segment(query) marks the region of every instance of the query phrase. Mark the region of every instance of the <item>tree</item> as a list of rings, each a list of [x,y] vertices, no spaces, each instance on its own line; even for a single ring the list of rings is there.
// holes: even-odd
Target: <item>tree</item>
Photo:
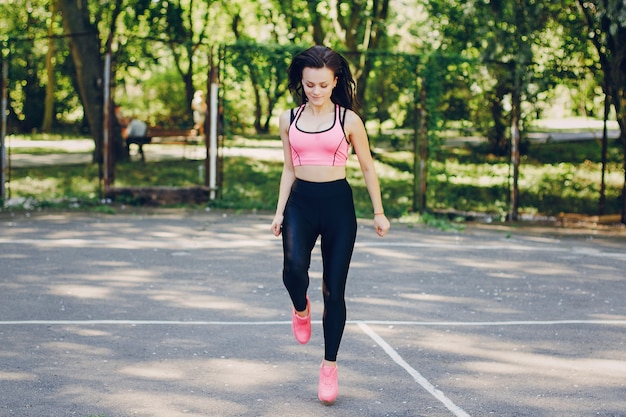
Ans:
[[[624,162],[623,167],[625,177],[621,195],[621,222],[626,224],[626,4],[621,0],[598,0],[592,1],[578,0],[578,4],[586,23],[588,39],[594,46],[597,51],[601,68],[604,74],[604,78],[606,91],[616,111],[616,116],[620,129],[620,139],[623,145]]]
[[[244,41],[251,40],[274,42],[281,44],[289,43],[299,45],[306,45],[310,42],[327,45],[344,53],[351,64],[358,87],[358,100],[363,107],[362,112],[365,116],[369,116],[369,103],[365,98],[371,73],[375,65],[368,52],[386,50],[392,46],[388,35],[391,13],[388,0],[339,0],[329,3],[323,0],[272,0],[276,13],[263,2],[256,2],[254,8],[250,8],[249,2],[243,1],[229,2],[228,12],[231,16],[231,26],[236,39]],[[259,35],[259,22],[270,29],[263,37]],[[254,125],[261,128],[264,124],[257,118]],[[251,15],[257,19],[257,24],[250,24]],[[263,85],[255,84],[255,90],[263,89]],[[260,91],[254,93],[259,95]]]
[[[270,133],[270,123],[279,100],[287,94],[287,69],[293,55],[305,48],[297,44],[291,43],[297,30],[302,35],[298,25],[302,24],[302,19],[297,13],[287,18],[288,8],[294,5],[290,2],[284,2],[278,1],[277,13],[260,5],[254,9],[238,6],[229,8],[228,12],[231,19],[231,28],[237,41],[233,44],[224,47],[224,59],[236,71],[224,74],[231,81],[250,85],[242,88],[251,88],[251,95],[253,106],[253,125],[256,133],[261,134]],[[255,37],[246,30],[247,23],[253,16],[258,21],[264,23],[272,29],[266,32],[264,37]],[[285,26],[284,21],[289,22]]]
[[[41,36],[41,32],[46,26],[47,11],[41,2],[34,1],[28,8],[17,2],[0,2],[0,24],[3,55],[7,60],[9,77],[7,88],[8,92],[9,131],[28,132],[37,131],[41,126],[44,97],[45,93],[42,82],[43,60],[39,59],[44,48],[45,37]]]
[[[65,33],[68,37],[72,56],[76,71],[78,88],[85,115],[87,119],[90,131],[95,143],[94,161],[102,164],[103,158],[103,80],[102,76],[104,67],[102,58],[100,36],[97,26],[91,22],[87,0],[58,0],[57,6],[62,15],[63,26]]]
[[[48,133],[52,131],[55,113],[54,108],[54,93],[56,84],[55,79],[54,63],[55,47],[54,37],[55,33],[54,28],[54,24],[56,12],[56,3],[53,1],[50,2],[50,16],[48,28],[48,50],[46,54],[46,76],[47,80],[46,87],[46,92],[44,104],[44,115],[41,128],[42,132]]]
[[[444,37],[443,46],[452,52],[480,57],[491,76],[492,86],[485,95],[490,98],[490,107],[492,118],[492,129],[488,136],[496,151],[505,142],[503,116],[505,109],[504,102],[506,97],[510,98],[510,109],[507,116],[510,135],[511,175],[509,220],[518,220],[519,192],[518,185],[521,141],[524,130],[524,117],[523,104],[535,102],[534,96],[551,85],[542,81],[550,76],[544,71],[545,65],[537,65],[537,52],[550,50],[549,37],[545,35],[550,23],[558,16],[562,6],[560,1],[512,0],[456,2],[448,0],[430,2],[431,15],[440,16],[441,22],[438,26]],[[444,24],[454,20],[454,25]]]
[[[356,70],[354,75],[358,86],[357,95],[358,102],[363,104],[369,76],[373,64],[366,51],[372,50],[385,49],[391,45],[386,45],[386,26],[389,15],[389,0],[337,0],[335,10],[331,16],[336,37],[344,48],[349,52],[348,58],[352,58],[352,62]]]
[[[123,15],[126,40],[131,32],[145,35],[138,42],[143,53],[156,60],[161,46],[166,45],[171,52],[172,61],[185,85],[185,105],[191,120],[191,102],[195,89],[193,84],[194,66],[194,55],[205,40],[211,25],[207,24],[208,14],[208,7],[213,1],[201,2],[207,7],[195,9],[193,0],[185,3],[177,2],[158,3],[142,0],[137,0],[108,2],[102,5],[89,5],[86,0],[74,1],[58,0],[58,6],[62,16],[64,31],[69,38],[72,55],[77,74],[77,85],[90,130],[96,144],[94,158],[98,162],[102,162],[102,152],[103,76],[104,67],[103,58],[103,50],[110,50],[117,44],[116,63],[120,64],[120,57],[129,61],[122,61],[124,67],[139,58],[135,55],[130,57],[119,50],[119,45],[127,45],[115,41],[118,31],[118,17]],[[124,158],[125,148],[122,141],[119,137],[113,142],[116,159]],[[108,32],[105,45],[102,45],[101,34],[103,29]],[[202,12],[203,20],[196,19],[198,11]],[[92,21],[102,24],[100,28]],[[153,48],[146,47],[149,43]]]
[[[206,43],[211,40],[210,36],[213,25],[211,21],[211,7],[217,0],[205,0],[201,1],[187,0],[179,0],[163,2],[156,2],[149,0],[136,0],[132,6],[128,8],[128,16],[132,15],[145,20],[146,37],[141,41],[152,44],[152,47],[144,49],[151,57],[158,59],[160,48],[165,45],[170,51],[174,67],[184,83],[187,110],[191,114],[191,104],[195,90],[194,77],[196,70],[197,54]],[[127,24],[131,21],[126,19]],[[127,28],[133,30],[132,26]]]
[[[287,94],[287,85],[288,67],[293,56],[302,49],[295,45],[280,46],[275,44],[270,45],[241,41],[224,48],[224,60],[237,71],[226,75],[231,78],[229,82],[237,82],[241,83],[248,79],[252,88],[254,107],[254,127],[256,132],[261,134],[270,132],[270,123],[279,100]]]

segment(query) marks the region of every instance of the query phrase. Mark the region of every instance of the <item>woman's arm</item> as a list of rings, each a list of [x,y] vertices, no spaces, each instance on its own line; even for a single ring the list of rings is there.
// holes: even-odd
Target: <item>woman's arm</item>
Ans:
[[[369,146],[369,140],[363,122],[359,116],[352,111],[348,110],[344,130],[357,155],[360,166],[373,207],[374,225],[377,234],[382,237],[386,234],[390,227],[390,223],[384,213],[379,181],[375,169],[374,163]]]
[[[284,160],[279,189],[279,193],[275,215],[271,225],[271,229],[275,236],[280,236],[284,211],[291,189],[291,187],[296,178],[292,160],[291,151],[288,138],[288,133],[290,122],[290,111],[286,111],[280,116],[279,123],[279,129],[283,147]]]

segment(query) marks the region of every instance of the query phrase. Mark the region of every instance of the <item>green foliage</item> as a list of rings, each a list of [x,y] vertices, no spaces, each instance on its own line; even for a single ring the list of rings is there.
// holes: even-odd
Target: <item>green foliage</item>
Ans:
[[[263,162],[247,158],[237,157],[224,160],[225,179],[219,200],[215,202],[215,206],[221,208],[246,209],[273,210],[275,208],[282,167],[282,163],[276,162]]]
[[[361,83],[364,111],[367,123],[377,127],[382,142],[392,137],[396,149],[410,149],[413,136],[406,133],[416,126],[419,87],[426,91],[431,178],[428,201],[431,206],[501,211],[507,204],[507,181],[469,188],[451,174],[465,170],[448,159],[482,164],[476,153],[441,157],[442,132],[453,124],[474,133],[488,135],[492,145],[489,151],[498,155],[508,155],[510,115],[508,105],[514,95],[521,93],[523,119],[545,111],[559,84],[578,90],[572,95],[573,113],[600,114],[601,80],[597,55],[607,51],[607,58],[624,55],[606,48],[625,44],[611,39],[623,39],[623,2],[554,2],[529,0],[469,1],[435,0],[423,3],[410,1],[405,8],[385,9],[389,2],[339,1],[333,11],[324,0],[262,1],[168,1],[132,0],[124,2],[89,2],[90,21],[97,23],[100,45],[104,45],[110,29],[114,31],[115,98],[131,112],[152,124],[175,127],[187,127],[192,117],[188,106],[193,89],[205,89],[209,54],[218,44],[227,45],[221,52],[222,87],[221,94],[227,134],[243,132],[274,133],[277,113],[293,105],[286,92],[286,68],[293,54],[313,43],[325,43],[347,54]],[[49,44],[46,35],[50,26],[55,35],[63,34],[58,16],[50,16],[50,2],[42,0],[7,0],[0,3],[0,36],[3,60],[9,60],[9,131],[30,131],[40,126],[46,79],[44,58]],[[55,36],[55,113],[62,124],[70,124],[77,130],[82,127],[82,104],[78,97],[74,64],[70,58],[67,39]],[[406,210],[411,191],[406,182],[390,177],[388,196],[401,213]],[[544,177],[537,178],[545,186],[532,188],[532,197],[522,190],[522,196],[534,205],[542,204],[561,188]],[[587,159],[567,146],[557,150],[577,167]],[[550,155],[529,155],[524,164],[550,162]],[[412,159],[397,163],[396,172],[410,174]],[[609,156],[613,163],[624,159],[623,150],[613,147]],[[492,202],[487,206],[475,203],[478,194]],[[621,97],[618,90],[612,95],[618,110]],[[587,40],[601,40],[597,52]],[[598,160],[596,149],[589,149],[590,160]],[[614,78],[623,80],[623,71],[613,71]],[[101,86],[93,82],[93,92],[101,92]],[[568,177],[554,174],[563,182]]]
[[[10,116],[10,131],[27,131],[40,128],[43,118],[42,108],[45,92],[43,76],[45,63],[41,58],[46,49],[46,42],[36,36],[46,29],[46,19],[44,6],[32,8],[21,7],[15,2],[0,3],[0,21],[2,25],[1,39],[2,53],[2,60],[7,60],[11,76],[8,87]]]
[[[117,63],[114,72],[116,84],[114,95],[115,100],[152,125],[167,127],[189,127],[193,125],[191,107],[191,101],[195,90],[200,89],[205,90],[211,46],[207,42],[210,32],[215,25],[211,18],[211,7],[215,1],[198,2],[180,1],[158,2],[146,0],[131,0],[122,13],[116,36],[115,58]]]
[[[214,0],[204,2],[132,0],[123,3],[117,24],[113,25],[116,2],[89,2],[90,11],[98,25],[103,46],[110,27],[114,29],[115,98],[146,119],[168,125],[186,125],[191,116],[188,103],[190,91],[205,88],[209,51],[219,44],[227,44],[222,80],[226,123],[231,132],[268,132],[278,111],[291,105],[284,89],[284,58],[320,39],[353,57],[355,74],[364,72],[364,113],[367,120],[386,130],[413,126],[416,76],[425,76],[428,97],[436,101],[429,104],[430,129],[439,128],[443,122],[463,119],[469,127],[484,132],[490,130],[494,141],[504,139],[508,123],[492,104],[504,99],[509,87],[510,70],[477,60],[483,52],[493,59],[506,62],[521,45],[510,43],[527,32],[543,57],[558,57],[543,60],[528,71],[536,92],[525,97],[529,103],[540,106],[549,93],[543,93],[566,74],[578,80],[582,72],[572,72],[571,68],[588,68],[575,60],[586,52],[580,27],[584,24],[571,4],[529,1],[518,14],[512,1],[497,2],[498,7],[482,2],[430,1],[423,10],[418,3],[411,3],[406,10],[383,10],[385,2],[338,2],[340,15],[333,20],[324,1],[219,2]],[[26,58],[38,68],[34,71],[12,71],[17,80],[28,80],[28,74],[40,74],[33,80],[9,90],[17,96],[15,103],[29,127],[37,125],[41,110],[43,56],[46,51],[45,35],[50,17],[45,0],[29,1],[31,8],[15,7],[20,1],[8,1],[0,4],[6,11],[7,33],[22,34],[25,27],[39,42],[18,47],[13,56]],[[58,38],[56,71],[63,74],[56,94],[59,117],[70,123],[81,119],[80,102],[71,81],[75,78],[66,39]],[[372,25],[376,49],[362,50],[368,24]],[[420,21],[420,37],[405,27]],[[34,107],[26,114],[21,110],[28,98]],[[334,29],[342,26],[351,30],[343,36]],[[394,54],[389,51],[411,51],[411,54]],[[415,71],[417,58],[424,67]],[[37,86],[27,95],[23,88]],[[586,87],[588,96],[598,93]],[[232,44],[235,38],[249,41]],[[502,91],[495,93],[496,80]],[[443,57],[454,62],[439,62]],[[533,30],[545,26],[545,32]],[[567,25],[568,32],[559,31]],[[490,67],[491,75],[484,73]]]
[[[116,177],[115,182],[116,186],[125,187],[125,186],[136,187],[161,185],[177,187],[187,187],[202,184],[204,179],[200,177],[198,167],[203,165],[204,161],[186,160],[164,160],[147,163],[141,163],[136,161],[117,164],[115,173]]]
[[[46,166],[26,168],[16,168],[12,170],[9,188],[10,195],[15,204],[19,204],[24,208],[29,209],[62,207],[67,208],[83,208],[98,205],[100,198],[98,174],[98,166],[93,164],[64,165],[63,170],[56,166]]]
[[[510,126],[513,120],[511,110],[518,109],[516,98],[520,99],[519,116],[524,122],[548,107],[546,101],[552,97],[554,87],[561,83],[579,89],[580,81],[592,66],[594,58],[583,42],[581,14],[573,2],[524,0],[488,2],[474,0],[465,2],[439,0],[427,2],[427,7],[432,18],[431,23],[440,35],[440,51],[450,56],[460,54],[469,60],[474,59],[471,72],[457,79],[457,83],[447,84],[446,95],[449,106],[445,115],[446,120],[455,120],[461,114],[479,134],[488,137],[492,152],[502,155],[509,154]],[[593,103],[595,92],[587,94],[582,102],[589,112],[597,113],[599,103]]]
[[[569,162],[577,164],[582,164],[588,161],[601,161],[601,145],[599,141],[581,141],[577,143],[561,141],[557,142],[549,142],[541,144],[532,144],[529,148],[528,154],[525,156],[524,163],[530,163],[534,165],[540,165],[545,164],[549,165],[556,164],[563,162]],[[622,150],[621,143],[617,140],[609,140],[607,152],[607,160],[610,164],[619,165],[622,160]]]
[[[364,95],[366,101],[362,103],[364,120],[376,120],[379,125],[384,125],[389,128],[413,128],[416,115],[415,108],[418,94],[419,56],[415,55],[395,53],[388,53],[381,51],[370,51],[368,55],[370,70],[368,77],[367,89]]]
[[[240,41],[234,44],[224,46],[222,50],[223,70],[223,92],[228,125],[236,132],[236,126],[251,125],[255,127],[255,133],[269,133],[271,117],[279,101],[283,99],[283,108],[287,108],[287,77],[288,67],[294,55],[307,47],[296,45],[261,44],[252,41]],[[249,97],[248,102],[240,100],[242,96]]]
[[[461,216],[453,217],[452,219],[448,219],[447,216],[437,215],[430,213],[425,213],[422,215],[418,216],[419,221],[425,225],[434,228],[445,231],[462,231],[465,229],[464,218]]]
[[[128,81],[128,84],[119,87],[116,96],[116,101],[124,110],[124,116],[132,116],[145,121],[148,125],[169,128],[190,128],[193,124],[187,101],[185,87],[178,74],[172,65],[167,65],[168,60],[164,60],[161,64],[153,66],[148,70],[136,81]]]
[[[386,213],[393,218],[404,218],[410,222],[417,216],[420,222],[457,221],[459,217],[488,214],[502,220],[508,212],[508,163],[503,159],[446,147],[440,149],[437,159],[433,164],[427,190],[431,218],[411,212],[412,174],[412,154],[404,151],[382,153],[377,156],[376,167],[380,180]],[[558,146],[554,144],[533,144],[521,168],[520,191],[521,212],[529,214],[557,215],[562,212],[586,214],[597,214],[599,175],[600,166],[585,159],[595,142],[575,142]],[[18,204],[27,209],[47,208],[96,209],[106,213],[116,210],[101,199],[97,164],[82,164],[59,167],[14,168],[11,172],[10,191],[13,205]],[[223,164],[224,179],[219,198],[210,204],[217,208],[274,211],[282,167],[282,162],[261,161],[253,158],[227,157]],[[116,172],[116,185],[121,187],[162,186],[187,187],[204,184],[199,167],[205,162],[196,160],[174,160],[119,163]],[[356,213],[360,217],[367,218],[371,216],[371,204],[360,169],[356,163],[348,165],[348,177],[354,191]],[[619,163],[615,160],[609,164],[607,179],[607,213],[618,213],[622,174]],[[247,139],[246,146],[269,146],[268,141]],[[610,152],[616,152],[620,145],[613,140]],[[443,218],[434,213],[446,213]],[[129,204],[136,204],[132,200],[123,202]],[[567,147],[570,153],[562,152]]]

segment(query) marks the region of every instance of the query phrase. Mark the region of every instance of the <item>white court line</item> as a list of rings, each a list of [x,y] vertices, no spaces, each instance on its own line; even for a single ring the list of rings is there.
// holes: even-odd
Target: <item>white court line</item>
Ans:
[[[412,321],[395,321],[373,320],[364,320],[362,321],[356,321],[357,324],[362,322],[362,323],[382,325],[405,325],[428,326],[514,326],[539,325],[567,325],[571,324],[596,325],[626,325],[626,320],[566,320],[522,321],[504,321],[482,322],[434,322]]]
[[[395,362],[410,374],[416,382],[420,385],[429,393],[438,400],[457,417],[471,417],[469,414],[455,404],[441,391],[436,388],[415,369],[408,364],[392,347],[366,324],[362,322],[357,323],[361,330],[373,339],[387,354]]]
[[[407,321],[347,321],[347,324],[357,324],[361,330],[376,342],[394,362],[404,369],[419,385],[440,402],[457,417],[471,417],[469,414],[455,404],[441,391],[436,388],[415,369],[408,364],[389,344],[370,328],[367,324],[390,325],[439,326],[509,326],[587,324],[598,325],[626,325],[626,320],[555,320],[551,321],[513,321],[475,322],[429,322]],[[0,321],[0,326],[7,325],[129,325],[133,326],[142,325],[188,325],[204,326],[208,325],[227,326],[272,325],[290,325],[292,321],[191,321],[159,320],[26,320],[22,321]]]
[[[181,325],[204,326],[239,326],[262,325],[290,325],[292,321],[192,321],[170,320],[126,320],[104,319],[94,319],[92,320],[0,320],[0,326],[5,325],[124,325]],[[481,322],[465,322],[451,321],[447,322],[405,321],[363,320],[348,320],[345,324],[370,324],[374,325],[441,326],[463,327],[468,326],[525,326],[568,325],[572,324],[591,325],[626,325],[626,320],[563,320],[533,321],[503,321]],[[321,320],[313,320],[312,323],[321,324]]]
[[[76,325],[131,325],[135,326],[142,325],[182,325],[205,326],[210,325],[239,326],[262,325],[280,325],[291,324],[291,321],[190,321],[168,320],[25,320],[23,321],[0,321],[0,325]]]

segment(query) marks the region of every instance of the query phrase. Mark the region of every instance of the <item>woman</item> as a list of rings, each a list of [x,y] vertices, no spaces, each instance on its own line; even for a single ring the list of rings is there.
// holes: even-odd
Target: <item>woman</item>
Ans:
[[[200,135],[204,135],[204,129],[206,117],[207,110],[207,106],[203,91],[198,90],[194,92],[194,94],[191,105],[193,112],[193,118],[194,124],[193,129],[197,130]]]
[[[292,328],[295,337],[300,344],[308,343],[311,333],[310,303],[307,294],[311,253],[320,235],[323,266],[323,296],[324,302],[323,325],[325,352],[320,369],[318,397],[324,404],[333,404],[338,394],[338,383],[336,359],[346,320],[345,287],[357,229],[352,191],[346,179],[346,163],[351,145],[358,158],[373,207],[374,225],[377,234],[382,237],[389,231],[390,224],[384,213],[379,184],[369,146],[367,134],[363,122],[353,109],[355,102],[355,84],[347,62],[340,54],[326,47],[316,45],[294,57],[289,69],[289,88],[301,105],[296,109],[284,112],[280,117],[279,126],[284,152],[284,161],[276,212],[271,228],[275,236],[282,234],[284,256],[283,281],[293,303]]]

